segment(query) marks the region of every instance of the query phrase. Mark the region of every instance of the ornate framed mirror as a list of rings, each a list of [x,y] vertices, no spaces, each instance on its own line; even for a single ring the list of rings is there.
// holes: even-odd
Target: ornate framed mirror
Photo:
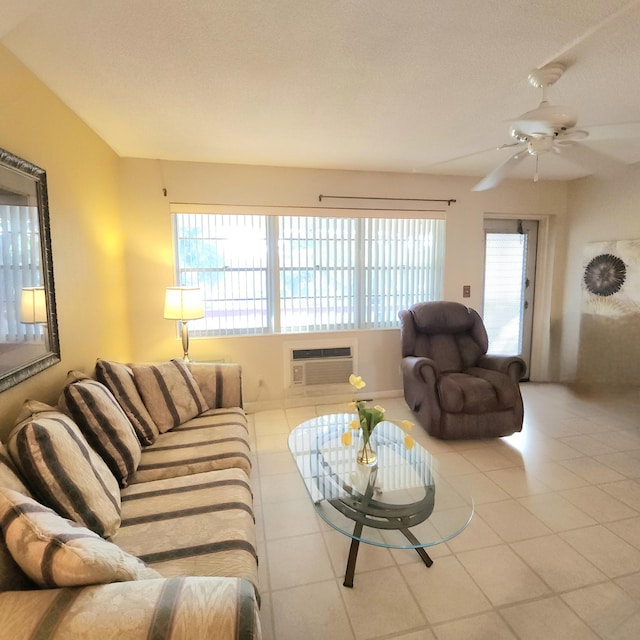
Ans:
[[[61,361],[55,299],[46,174],[44,170],[0,148],[0,392]]]

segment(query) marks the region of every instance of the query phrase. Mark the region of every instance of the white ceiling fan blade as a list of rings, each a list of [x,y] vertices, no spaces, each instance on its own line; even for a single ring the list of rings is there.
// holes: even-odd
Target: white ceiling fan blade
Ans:
[[[640,122],[630,122],[632,123],[598,125],[585,127],[588,132],[590,141],[636,139],[640,139]]]
[[[566,143],[554,145],[553,150],[566,159],[571,161],[600,175],[611,177],[626,167],[626,164],[610,156],[594,150],[581,143],[573,141],[567,141]]]
[[[524,148],[508,158],[505,162],[498,166],[473,187],[472,191],[481,191],[490,189],[496,186],[526,157],[530,155],[527,149]]]

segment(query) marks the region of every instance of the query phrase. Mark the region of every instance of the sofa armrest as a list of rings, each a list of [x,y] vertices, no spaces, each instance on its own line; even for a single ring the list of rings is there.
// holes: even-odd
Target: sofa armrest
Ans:
[[[514,356],[482,355],[475,366],[500,372],[509,376],[514,382],[518,382],[524,375],[526,371],[526,364],[520,357]]]
[[[190,362],[189,368],[210,408],[243,407],[242,388],[242,376],[241,365],[234,363],[196,363]]]
[[[26,640],[34,637],[52,639],[79,640],[113,638],[126,638],[130,640],[165,639],[176,640],[198,638],[257,640],[262,636],[253,586],[248,581],[237,578],[205,577],[185,577],[124,582],[74,588],[0,592],[0,639]]]

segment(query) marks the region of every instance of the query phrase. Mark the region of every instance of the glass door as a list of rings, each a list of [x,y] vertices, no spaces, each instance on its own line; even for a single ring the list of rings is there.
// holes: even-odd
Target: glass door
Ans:
[[[537,236],[538,221],[506,220],[485,220],[485,257],[483,311],[483,318],[489,338],[489,353],[499,355],[518,355],[527,363],[527,379],[530,365]]]

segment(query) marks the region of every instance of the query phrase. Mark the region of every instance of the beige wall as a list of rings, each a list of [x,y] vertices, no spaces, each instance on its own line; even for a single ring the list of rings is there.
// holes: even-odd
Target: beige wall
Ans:
[[[536,330],[535,378],[547,379],[554,364],[546,361],[552,326],[556,326],[562,287],[560,279],[558,295],[552,288],[557,263],[563,264],[564,258],[554,239],[563,233],[566,202],[566,185],[559,183],[536,184],[526,181],[514,181],[489,192],[477,193],[470,191],[475,179],[402,174],[277,168],[123,159],[121,163],[122,204],[127,250],[127,269],[130,296],[132,353],[134,359],[163,359],[181,353],[175,334],[175,323],[162,319],[164,287],[173,284],[173,256],[170,211],[171,203],[193,203],[272,206],[319,207],[318,194],[419,198],[454,198],[458,202],[447,209],[446,254],[444,297],[482,309],[483,219],[485,215],[498,216],[535,217],[543,220],[547,236],[542,257]],[[191,357],[202,360],[222,358],[242,363],[245,374],[245,397],[248,402],[281,402],[298,400],[284,388],[286,342],[305,340],[304,336],[286,336],[223,338],[191,340]],[[399,370],[399,331],[387,330],[338,335],[326,334],[318,337],[340,343],[357,338],[359,372],[367,379],[371,392],[378,393],[400,390],[402,385]],[[471,284],[472,298],[462,299],[463,284]]]
[[[318,207],[318,194],[455,199],[457,203],[448,209],[444,294],[447,299],[464,301],[481,310],[483,243],[482,222],[485,215],[541,218],[547,236],[541,256],[534,343],[535,378],[546,379],[561,368],[557,356],[561,350],[548,347],[559,342],[562,324],[563,281],[557,276],[565,268],[566,184],[512,181],[482,194],[469,191],[475,179],[402,174],[275,168],[121,159],[7,51],[0,47],[0,86],[5,87],[0,105],[0,146],[44,168],[48,174],[54,263],[63,362],[0,395],[0,435],[6,433],[24,397],[55,401],[68,369],[91,370],[96,357],[130,360],[157,360],[180,354],[174,323],[162,319],[163,288],[173,283],[173,250],[169,209],[172,202],[242,205]],[[201,360],[224,358],[242,363],[245,374],[245,397],[248,402],[281,403],[289,397],[284,387],[285,346],[300,335],[193,340],[191,354]],[[357,341],[360,371],[376,394],[400,389],[398,332],[392,330],[323,336],[324,340]],[[461,298],[463,284],[471,285],[472,297],[466,301]]]
[[[583,253],[587,243],[614,240],[640,240],[640,163],[630,167],[614,180],[592,177],[576,181],[570,185],[568,205],[571,234],[568,241],[565,286],[565,309],[561,359],[563,366],[561,374],[563,380],[574,380],[588,384],[640,384],[640,313],[617,319],[581,314],[581,280],[585,261]]]
[[[68,369],[90,370],[98,354],[127,357],[129,352],[123,249],[118,200],[118,156],[6,50],[0,46],[0,146],[47,171],[55,280],[62,362],[17,386],[0,394],[0,436],[6,435],[24,398],[35,398],[50,402],[56,401]]]

